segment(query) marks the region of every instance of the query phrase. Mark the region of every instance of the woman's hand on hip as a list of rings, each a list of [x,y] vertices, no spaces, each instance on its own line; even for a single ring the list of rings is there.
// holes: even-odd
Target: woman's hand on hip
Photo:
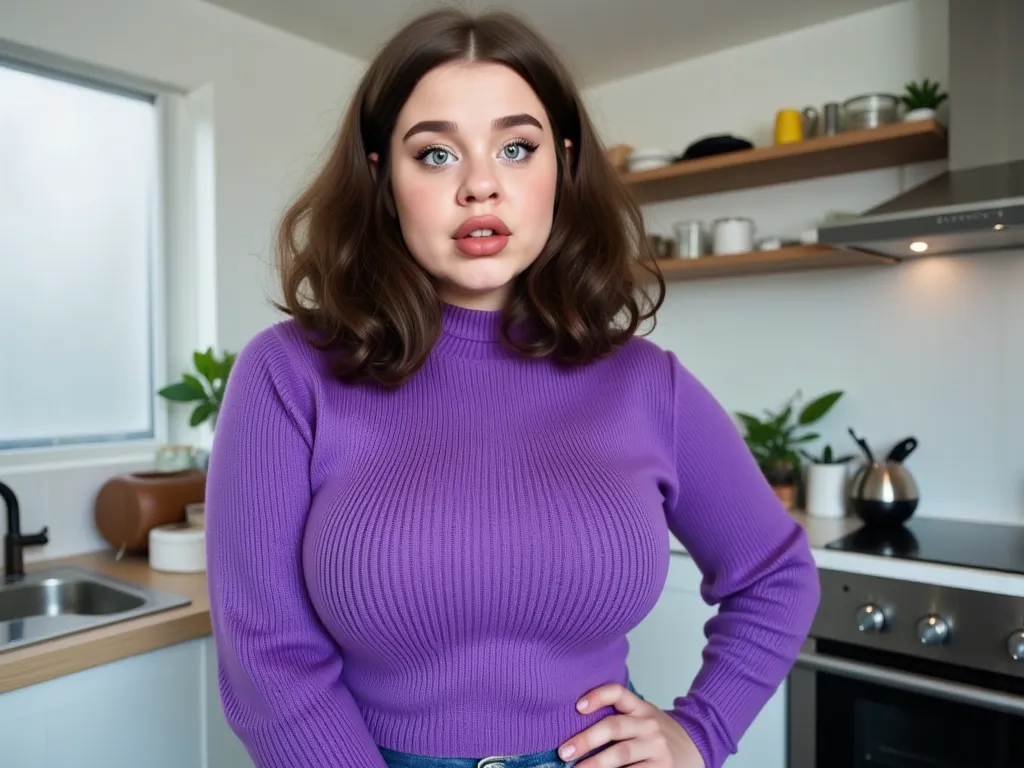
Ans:
[[[607,716],[563,744],[558,751],[563,760],[571,760],[612,742],[617,743],[575,764],[574,768],[623,768],[627,766],[641,766],[645,768],[705,768],[703,760],[692,740],[682,726],[659,708],[641,699],[626,687],[615,683],[594,688],[579,700],[587,702],[585,706],[577,705],[580,712],[591,712],[604,706],[613,706],[620,714]]]

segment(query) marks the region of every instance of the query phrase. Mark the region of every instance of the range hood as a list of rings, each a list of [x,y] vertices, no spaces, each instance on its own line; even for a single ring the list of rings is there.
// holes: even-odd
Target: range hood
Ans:
[[[857,217],[818,228],[818,241],[823,244],[904,258],[922,256],[1024,248],[1024,0],[949,0],[949,169],[929,181],[899,195]]]

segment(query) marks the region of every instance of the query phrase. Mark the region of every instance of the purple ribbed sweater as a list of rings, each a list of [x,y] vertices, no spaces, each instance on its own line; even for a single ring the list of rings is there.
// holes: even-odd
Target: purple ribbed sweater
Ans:
[[[628,682],[626,633],[641,622],[660,598],[668,569],[670,529],[703,572],[702,595],[720,610],[708,624],[704,665],[689,691],[681,690],[669,714],[689,732],[710,768],[719,767],[789,670],[819,602],[817,575],[803,530],[778,504],[728,415],[672,354],[639,337],[608,358],[575,370],[517,357],[498,343],[500,313],[444,306],[444,330],[423,369],[397,391],[337,383],[291,319],[262,331],[242,349],[233,370],[217,427],[207,489],[208,576],[222,700],[228,720],[260,768],[385,768],[377,747],[454,758],[551,750],[615,710],[578,714],[574,702],[587,690],[607,682]]]

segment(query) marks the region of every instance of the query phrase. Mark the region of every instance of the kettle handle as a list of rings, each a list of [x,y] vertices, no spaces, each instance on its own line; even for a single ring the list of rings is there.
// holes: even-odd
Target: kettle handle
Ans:
[[[887,457],[887,461],[899,463],[903,462],[918,446],[918,441],[915,437],[911,436],[894,445]]]

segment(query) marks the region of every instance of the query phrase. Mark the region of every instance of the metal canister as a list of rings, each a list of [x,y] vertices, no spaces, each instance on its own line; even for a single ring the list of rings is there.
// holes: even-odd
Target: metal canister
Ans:
[[[838,102],[829,102],[824,105],[824,118],[823,135],[828,136],[836,135],[840,130],[839,124],[840,106]]]
[[[707,237],[703,222],[696,220],[679,222],[674,225],[674,232],[676,236],[677,250],[677,258],[695,258],[705,255],[707,251]]]

